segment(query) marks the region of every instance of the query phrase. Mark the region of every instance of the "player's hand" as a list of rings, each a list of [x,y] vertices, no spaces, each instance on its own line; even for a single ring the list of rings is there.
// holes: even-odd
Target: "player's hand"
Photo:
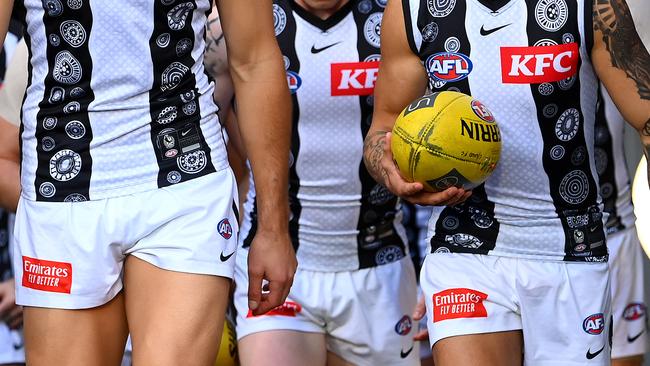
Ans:
[[[14,278],[0,283],[0,318],[12,329],[18,329],[22,324],[22,316],[23,312],[21,306],[16,305],[15,300],[15,287]]]
[[[424,184],[417,182],[409,182],[403,179],[394,161],[391,149],[391,143],[392,133],[388,132],[385,138],[384,151],[381,163],[382,167],[384,184],[392,193],[414,204],[433,206],[452,206],[463,202],[471,195],[471,191],[467,191],[461,188],[452,187],[440,192],[428,192],[424,190]]]
[[[290,291],[297,265],[295,253],[288,234],[274,231],[258,229],[254,239],[249,250],[248,261],[249,287],[248,293],[249,303],[249,308],[254,315],[261,315],[278,306],[283,304]]]
[[[418,301],[412,315],[415,324],[418,325],[418,332],[414,335],[413,339],[416,341],[423,341],[428,340],[428,328],[426,327],[423,329],[419,329],[419,324],[420,320],[426,316],[426,309],[424,296],[421,293],[418,297]]]

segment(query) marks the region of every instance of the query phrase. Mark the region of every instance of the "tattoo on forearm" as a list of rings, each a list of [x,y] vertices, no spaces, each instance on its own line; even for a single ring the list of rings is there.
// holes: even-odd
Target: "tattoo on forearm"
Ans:
[[[611,57],[613,66],[624,71],[636,84],[641,99],[650,100],[650,56],[636,30],[629,8],[624,0],[594,0],[593,17],[594,30],[602,31],[604,42]]]
[[[364,143],[364,161],[369,172],[374,179],[380,183],[384,184],[386,173],[382,167],[381,162],[384,153],[385,139],[386,131],[379,131],[366,137]]]
[[[211,75],[216,78],[221,72],[227,68],[225,56],[225,44],[221,44],[224,38],[223,32],[220,26],[220,18],[217,17],[208,21],[206,32],[205,65]]]

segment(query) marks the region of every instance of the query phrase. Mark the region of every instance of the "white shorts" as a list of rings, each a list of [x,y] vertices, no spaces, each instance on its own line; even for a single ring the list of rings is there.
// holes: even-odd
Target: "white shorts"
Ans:
[[[236,331],[238,339],[257,332],[273,330],[290,330],[326,334],[327,350],[356,365],[419,365],[419,348],[412,338],[418,328],[411,318],[416,301],[417,292],[415,275],[411,259],[407,256],[395,262],[375,267],[353,271],[333,272],[321,272],[298,269],[289,295],[285,304],[262,316],[252,317],[249,312],[247,299],[248,281],[246,262],[248,251],[242,250],[237,259],[235,302],[237,313]]]
[[[55,203],[20,200],[16,219],[14,261],[16,283],[17,303],[26,306],[72,309],[96,307],[110,301],[122,288],[122,268],[126,255],[132,255],[165,270],[233,277],[238,226],[235,202],[237,195],[235,179],[229,168],[187,182],[146,192],[102,200],[71,203]]]
[[[614,323],[612,358],[619,358],[645,354],[648,349],[647,324],[647,308],[644,299],[643,254],[635,228],[632,227],[608,236],[608,246],[610,253],[610,267],[612,282],[612,311]]]
[[[24,344],[24,340],[22,330],[10,330],[8,326],[4,322],[0,322],[0,365],[5,364],[25,363]]]
[[[440,253],[427,255],[420,279],[426,302],[430,342],[433,346],[438,340],[454,336],[516,330],[522,330],[524,341],[524,364],[537,366],[554,365],[609,365],[611,345],[610,285],[608,263],[596,263],[549,262],[473,254]]]

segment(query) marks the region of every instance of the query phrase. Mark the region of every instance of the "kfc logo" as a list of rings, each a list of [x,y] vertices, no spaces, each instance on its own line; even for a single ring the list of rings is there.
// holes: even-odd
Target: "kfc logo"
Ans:
[[[295,317],[299,313],[300,313],[302,309],[301,305],[295,302],[290,301],[286,301],[285,303],[271,310],[266,313],[258,316],[282,316]],[[253,315],[250,309],[247,315],[247,318],[256,317],[256,315]]]
[[[433,295],[433,322],[459,318],[469,318],[488,317],[483,301],[488,298],[487,294],[475,290],[464,288],[454,288],[442,291]]]
[[[41,260],[23,256],[23,267],[22,286],[37,290],[70,294],[72,282],[72,267],[70,263]]]
[[[576,74],[578,69],[579,53],[578,46],[575,42],[566,44],[531,47],[500,47],[501,59],[502,83],[529,84],[538,84],[548,82],[554,82],[569,78]]]
[[[444,52],[430,55],[426,61],[426,66],[427,72],[431,78],[437,81],[452,82],[461,80],[467,78],[473,69],[473,64],[469,57],[461,53],[451,52]]]
[[[369,62],[343,63],[335,63],[331,64],[331,96],[360,96],[371,95],[373,92],[379,68],[379,61],[371,61]]]

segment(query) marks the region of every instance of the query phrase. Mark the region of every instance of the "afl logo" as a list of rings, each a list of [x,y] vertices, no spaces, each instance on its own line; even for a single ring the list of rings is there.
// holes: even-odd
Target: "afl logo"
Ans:
[[[588,316],[583,322],[583,330],[587,333],[593,335],[597,335],[601,334],[605,327],[604,317],[602,313],[599,313]]]
[[[495,121],[494,117],[491,111],[480,102],[477,100],[472,100],[471,105],[472,108],[475,114],[483,121],[491,123]]]
[[[645,304],[641,303],[630,303],[624,310],[623,314],[623,318],[627,321],[631,321],[639,319],[646,315],[646,308]]]
[[[286,26],[287,21],[287,17],[285,11],[278,5],[273,3],[274,32],[275,31],[276,36],[282,33]]]
[[[426,63],[426,68],[429,75],[433,80],[438,81],[451,82],[463,80],[470,74],[473,68],[473,64],[469,57],[461,53],[449,52],[443,52],[434,54],[428,57]]]
[[[404,315],[396,324],[394,329],[396,333],[402,336],[409,334],[412,329],[412,323],[411,319],[408,315]]]
[[[233,230],[232,232],[232,227],[228,219],[226,218],[219,222],[217,228],[219,233],[222,237],[226,239],[230,239],[232,236]]]
[[[291,71],[287,71],[287,80],[289,88],[291,94],[295,94],[302,84],[302,80],[301,79],[297,73]]]

